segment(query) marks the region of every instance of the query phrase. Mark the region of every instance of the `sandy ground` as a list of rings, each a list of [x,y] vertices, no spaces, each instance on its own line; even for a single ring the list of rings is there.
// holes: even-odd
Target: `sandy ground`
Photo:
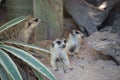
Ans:
[[[84,39],[83,43],[83,47],[80,52],[79,54],[80,58],[81,59],[79,59],[74,56],[70,57],[70,61],[73,68],[73,70],[70,70],[65,66],[64,65],[66,73],[64,71],[61,63],[60,62],[58,63],[59,69],[59,71],[54,71],[50,65],[48,61],[44,62],[45,65],[52,71],[55,76],[56,76],[57,80],[120,80],[120,66],[117,66],[116,63],[111,60],[106,60],[106,61],[99,58],[99,55],[97,54],[101,53],[96,51],[91,47],[89,46],[87,42],[91,39],[93,39],[93,36],[91,36],[89,37]]]
[[[47,67],[52,71],[55,76],[56,76],[57,80],[120,80],[120,66],[118,66],[112,61],[110,61],[96,60],[92,57],[93,56],[87,55],[82,54],[81,57],[83,58],[77,59],[74,57],[72,57],[70,58],[71,64],[73,68],[73,70],[70,70],[66,67],[65,66],[66,74],[63,70],[63,68],[61,64],[59,63],[58,62],[59,67],[59,71],[54,71],[49,64],[46,64]]]
[[[59,68],[59,71],[52,71],[54,70],[50,67],[48,67],[55,75],[56,76],[58,80],[120,80],[120,66],[116,66],[116,64],[112,61],[106,61],[100,60],[94,61],[96,60],[91,57],[92,56],[87,55],[84,55],[82,59],[78,59],[74,58],[75,57],[70,58],[72,67],[73,67],[73,70],[70,70],[66,69],[66,73],[64,73],[63,68]]]

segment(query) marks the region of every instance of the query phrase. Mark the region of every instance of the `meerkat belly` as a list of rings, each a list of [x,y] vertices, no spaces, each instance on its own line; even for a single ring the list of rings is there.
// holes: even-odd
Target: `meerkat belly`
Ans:
[[[61,56],[61,51],[59,50],[57,50],[53,52],[52,55],[58,58]]]
[[[70,52],[74,52],[76,48],[79,44],[75,39],[74,40],[70,40],[67,44],[67,46]]]
[[[63,51],[62,51],[59,56],[62,58],[66,56],[67,56],[67,52]]]

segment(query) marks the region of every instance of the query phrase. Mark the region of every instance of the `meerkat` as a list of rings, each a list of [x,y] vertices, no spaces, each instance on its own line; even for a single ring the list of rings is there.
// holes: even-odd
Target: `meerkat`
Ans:
[[[77,53],[79,53],[82,43],[83,37],[84,37],[83,33],[78,30],[73,30],[69,35],[66,45],[67,50],[68,48],[68,53],[69,55],[73,55]],[[77,57],[79,58],[78,54]]]
[[[58,69],[57,64],[56,60],[57,62],[57,59],[60,59],[67,67],[68,65],[68,67],[71,71],[73,69],[70,64],[69,58],[66,50],[66,40],[64,39],[65,40],[57,39],[53,41],[51,47],[50,52],[51,50],[51,60],[50,61],[51,65],[56,72]]]
[[[41,22],[42,22],[40,19],[36,18],[33,18],[29,19],[29,21],[25,23],[25,28],[23,28],[20,32],[18,36],[18,39],[25,42],[28,42],[32,33],[35,28],[36,26],[37,28],[37,25]]]
[[[28,16],[28,17],[25,21],[21,22],[21,24],[16,25],[10,28],[9,28],[1,33],[0,34],[0,40],[4,40],[7,41],[5,40],[10,41],[19,41],[26,42],[26,44],[29,40],[32,33],[34,29],[38,24],[39,22],[40,24],[41,20],[37,18],[34,18],[30,16]]]

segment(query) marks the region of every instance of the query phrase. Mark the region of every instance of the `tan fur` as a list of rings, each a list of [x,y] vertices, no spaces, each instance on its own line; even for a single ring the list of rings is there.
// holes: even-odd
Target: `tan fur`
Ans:
[[[0,40],[5,40],[18,41],[28,42],[33,31],[33,30],[37,25],[40,21],[39,18],[37,22],[33,20],[37,19],[38,18],[33,18],[29,16],[27,19],[19,24],[12,27],[6,30],[1,33],[0,34]],[[28,25],[29,24],[31,25]]]

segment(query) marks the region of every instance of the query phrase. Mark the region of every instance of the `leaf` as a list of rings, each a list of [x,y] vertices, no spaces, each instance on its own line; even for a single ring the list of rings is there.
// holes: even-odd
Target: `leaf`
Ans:
[[[47,53],[51,54],[51,52],[43,48],[32,45],[26,43],[20,42],[13,41],[15,42],[11,41],[4,41],[4,43],[15,44],[16,45],[20,45],[26,47],[27,47],[38,50],[43,51]]]
[[[13,61],[9,56],[7,53],[0,49],[0,63],[4,68],[7,73],[7,75],[9,75],[12,79],[13,80],[22,80],[21,74],[19,72],[17,68],[17,67]]]
[[[1,64],[0,65],[0,79],[3,80],[12,80],[8,75],[4,68],[3,68]]]
[[[36,70],[40,73],[41,73],[45,76],[51,80],[56,80],[55,76],[50,72],[52,71],[49,71],[47,67],[46,67],[34,57],[32,55],[25,51],[11,46],[5,45],[0,45],[0,47],[14,55],[22,60],[32,67],[32,68]]]
[[[26,16],[20,16],[22,17],[18,17],[16,18],[11,20],[2,26],[0,28],[0,33],[9,28],[23,21],[28,17]]]
[[[42,74],[37,71],[34,69],[33,70],[35,74],[39,80],[45,80]]]

